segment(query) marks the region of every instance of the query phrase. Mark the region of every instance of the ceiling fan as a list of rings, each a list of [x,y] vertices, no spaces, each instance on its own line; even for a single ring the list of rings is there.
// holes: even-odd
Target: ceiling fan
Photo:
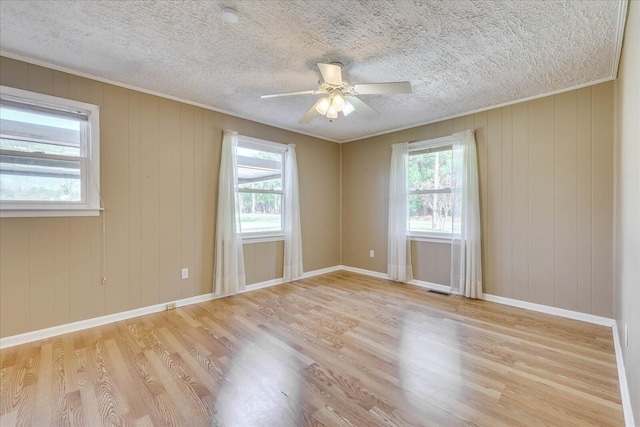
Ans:
[[[358,98],[356,95],[412,93],[410,82],[393,82],[358,84],[353,85],[342,80],[342,71],[343,65],[339,63],[317,63],[324,81],[318,81],[319,89],[266,95],[260,98],[271,98],[284,96],[326,94],[326,96],[320,98],[300,120],[298,124],[305,124],[311,122],[317,113],[323,115],[330,119],[337,118],[339,111],[346,116],[354,112],[369,119],[379,116],[378,112]]]

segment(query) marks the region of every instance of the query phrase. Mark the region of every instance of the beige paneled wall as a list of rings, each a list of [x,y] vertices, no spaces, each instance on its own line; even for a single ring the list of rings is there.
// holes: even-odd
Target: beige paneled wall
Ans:
[[[388,178],[391,145],[398,142],[424,140],[468,129],[476,129],[481,187],[484,287],[486,293],[609,317],[613,315],[612,302],[613,88],[612,82],[441,122],[344,144],[342,148],[343,202],[343,264],[386,273],[387,259]],[[447,259],[442,258],[434,267],[433,252],[428,243],[413,242],[413,265],[417,279],[428,281],[448,270]],[[375,258],[369,258],[369,249],[375,249]]]
[[[627,425],[640,425],[640,220],[640,78],[640,2],[630,2],[618,77],[615,84],[615,204],[614,293],[615,297],[614,310],[628,385],[632,409],[635,420],[627,420]],[[629,344],[625,344],[625,326],[628,330]]]
[[[284,241],[263,243],[265,242],[258,243],[246,244],[244,246],[245,274],[247,283],[259,283],[283,276],[284,252]]]
[[[451,260],[451,244],[444,242],[434,242],[412,241],[411,249],[412,263],[414,278],[422,281],[449,286],[450,284]]]
[[[0,84],[96,104],[101,107],[101,191],[107,214],[106,228],[107,284],[102,286],[102,223],[100,217],[52,218],[6,218],[0,220],[0,336],[4,337],[52,326],[211,292],[214,254],[213,245],[222,129],[233,129],[245,135],[296,145],[299,169],[304,265],[306,272],[339,264],[339,145],[162,98],[2,57],[0,61]],[[282,277],[282,242],[246,245],[248,283]],[[181,281],[180,269],[189,267],[190,277]]]

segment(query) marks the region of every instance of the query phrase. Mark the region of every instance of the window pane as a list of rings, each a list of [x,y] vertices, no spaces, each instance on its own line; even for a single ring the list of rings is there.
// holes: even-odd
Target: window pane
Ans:
[[[410,231],[452,233],[452,193],[438,193],[436,194],[429,194],[409,195],[410,220],[409,225]]]
[[[239,188],[270,190],[282,190],[282,154],[258,150],[242,147],[238,147],[237,151],[238,177],[238,184]]]
[[[441,151],[422,153],[409,156],[408,169],[409,190],[413,190],[451,188],[451,167],[452,151],[450,149]]]
[[[240,199],[240,215],[241,229],[242,233],[280,231],[282,230],[281,216],[282,208],[282,198],[280,194],[250,193],[239,193]]]
[[[14,156],[0,155],[0,201],[26,201],[69,202],[82,200],[81,169],[81,162]]]
[[[81,140],[81,123],[85,122],[76,118],[64,117],[64,113],[60,112],[56,115],[45,111],[29,110],[27,105],[22,109],[6,106],[6,101],[3,100],[3,104],[0,108],[0,133],[3,138],[7,138],[35,142],[48,143],[54,145],[70,146],[79,148]]]

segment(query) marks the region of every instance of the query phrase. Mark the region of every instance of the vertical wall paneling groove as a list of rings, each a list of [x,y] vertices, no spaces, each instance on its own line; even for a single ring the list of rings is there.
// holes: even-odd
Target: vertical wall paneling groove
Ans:
[[[181,163],[180,174],[180,193],[181,199],[180,203],[181,215],[181,268],[188,268],[190,273],[188,279],[181,279],[181,298],[187,298],[195,295],[194,268],[195,233],[194,218],[193,214],[195,202],[194,177],[193,159],[194,157],[194,107],[182,103],[180,113],[180,159]]]
[[[91,293],[91,236],[90,217],[79,217],[70,219],[69,259],[70,271],[70,287],[69,304],[71,309],[70,318],[71,322],[82,320],[92,317],[92,303],[93,297]]]
[[[554,306],[554,236],[555,232],[554,211],[554,129],[553,125],[554,115],[554,97],[548,97],[530,102],[529,149],[529,160],[530,164],[529,179],[530,212],[529,221],[529,264],[537,267],[529,269],[529,294],[532,302]]]
[[[591,124],[592,120],[591,95],[591,87],[578,90],[578,196],[578,310],[584,312],[592,312],[592,179],[592,139]]]
[[[610,316],[613,309],[613,295],[611,291],[613,283],[613,258],[612,254],[613,238],[613,134],[613,81],[609,83],[592,87],[593,107],[592,117],[599,120],[592,120],[592,171],[593,210],[592,235],[593,242],[592,249],[592,288],[593,296],[592,303],[594,314]]]
[[[159,99],[159,163],[160,177],[159,181],[160,231],[160,299],[164,301],[178,300],[181,296],[180,272],[181,268],[181,198],[180,193],[181,185],[180,114],[180,103],[171,100]]]
[[[54,281],[55,261],[54,249],[55,245],[54,234],[54,223],[53,218],[31,218],[29,222],[29,257],[31,261],[29,265],[30,317],[30,329],[42,329],[54,323],[54,307],[51,303],[54,299]]]
[[[501,229],[502,217],[501,195],[502,191],[502,109],[496,109],[488,112],[488,122],[487,167],[488,171],[487,176],[488,187],[487,194],[487,236],[491,236],[487,240],[486,263],[487,267],[486,280],[483,287],[488,294],[504,294],[501,277],[502,239]]]
[[[392,143],[432,138],[467,129],[476,129],[480,172],[484,286],[486,293],[608,317],[612,315],[611,299],[612,199],[612,118],[612,82],[582,89],[437,123],[343,144],[343,261],[345,265],[381,272],[386,272],[386,259],[368,258],[367,242],[386,242],[386,227],[374,227],[386,218],[387,205],[379,203],[388,186],[372,181],[370,170],[387,172]],[[414,275],[420,280],[448,285],[448,279],[441,276],[450,261],[442,257],[449,244],[413,241],[412,248]]]
[[[513,162],[513,204],[512,208],[513,228],[513,298],[529,301],[529,190],[529,159],[528,150],[529,140],[528,136],[529,120],[529,103],[513,105],[513,146],[512,150]]]
[[[128,202],[129,218],[129,254],[130,258],[129,271],[129,308],[139,307],[141,303],[141,184],[142,177],[141,168],[140,111],[140,94],[135,91],[128,91],[128,114],[129,168],[128,178],[129,198]]]
[[[480,182],[488,182],[488,112],[482,112],[473,115],[473,127],[476,131],[476,138],[479,167],[479,176]],[[487,262],[489,257],[488,250],[488,244],[491,239],[488,233],[488,185],[481,185],[480,190],[481,223],[482,241],[482,261],[483,281],[487,280],[486,272],[488,271],[487,266]]]
[[[501,291],[503,296],[511,298],[513,294],[513,272],[512,268],[513,256],[513,235],[512,222],[513,191],[512,166],[513,162],[512,151],[512,140],[513,108],[509,106],[502,108],[502,146],[501,151],[502,155],[501,200],[502,205],[501,222],[501,229],[502,241],[501,248],[502,252],[501,269],[501,282],[502,286]]]
[[[216,203],[218,190],[217,186],[218,180],[217,173],[219,166],[219,159],[216,153],[216,143],[217,139],[215,134],[223,131],[219,127],[215,128],[214,122],[215,118],[213,113],[209,111],[203,111],[202,138],[202,171],[203,175],[202,198],[203,207],[202,246],[202,277],[201,286],[208,292],[212,292],[213,284],[214,246]]]
[[[129,245],[128,241],[129,235],[129,152],[128,139],[129,103],[128,90],[110,85],[104,85],[104,106],[101,110],[101,170],[102,196],[107,214],[106,219],[106,233],[108,237],[106,243],[106,254],[109,265],[118,267],[108,269],[108,281],[104,289],[104,302],[106,315],[129,309],[129,288],[130,270]]]
[[[69,218],[54,218],[54,252],[55,256],[54,261],[54,325],[60,325],[70,322],[69,289],[70,280],[69,276],[70,268],[69,245]]]
[[[159,218],[159,148],[158,144],[159,128],[159,98],[144,94],[140,94],[140,141],[141,153],[145,153],[140,159],[140,173],[141,177],[140,200],[141,223],[140,227],[141,291],[140,301],[141,307],[160,303],[160,284],[159,237],[160,233]]]
[[[578,288],[578,268],[577,263],[578,249],[577,245],[578,237],[577,223],[578,209],[578,147],[577,92],[573,91],[555,96],[555,235],[555,283],[562,283],[564,286],[555,286],[555,303],[557,307],[573,310],[577,310]]]
[[[340,265],[342,265],[343,255],[342,257],[343,247],[343,151],[343,147],[340,143],[339,158],[339,222],[338,226],[339,230],[339,255]]]
[[[203,275],[203,174],[203,116],[201,108],[194,111],[194,144],[193,167],[194,208],[193,212],[194,230],[194,258],[193,275],[195,283],[195,294],[197,295],[209,292],[209,290],[204,289],[202,281]]]

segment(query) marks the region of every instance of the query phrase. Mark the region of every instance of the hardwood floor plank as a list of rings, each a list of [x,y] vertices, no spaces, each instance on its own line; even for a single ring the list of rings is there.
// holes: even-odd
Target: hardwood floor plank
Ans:
[[[51,407],[50,402],[54,399],[53,388],[53,379],[51,375],[53,364],[53,346],[51,342],[42,344],[37,376],[36,399],[35,408],[42,408],[34,414],[34,425],[45,425],[50,422],[51,416]]]
[[[426,289],[341,271],[273,287],[132,319],[0,351],[0,423],[3,427],[16,425],[249,426],[536,426],[623,426],[616,362],[611,332],[608,328],[482,301],[431,294]]]
[[[90,426],[97,426],[101,424],[100,415],[100,411],[97,398],[95,392],[95,388],[92,384],[81,388],[80,391],[81,399],[83,410],[83,416],[85,425]]]

